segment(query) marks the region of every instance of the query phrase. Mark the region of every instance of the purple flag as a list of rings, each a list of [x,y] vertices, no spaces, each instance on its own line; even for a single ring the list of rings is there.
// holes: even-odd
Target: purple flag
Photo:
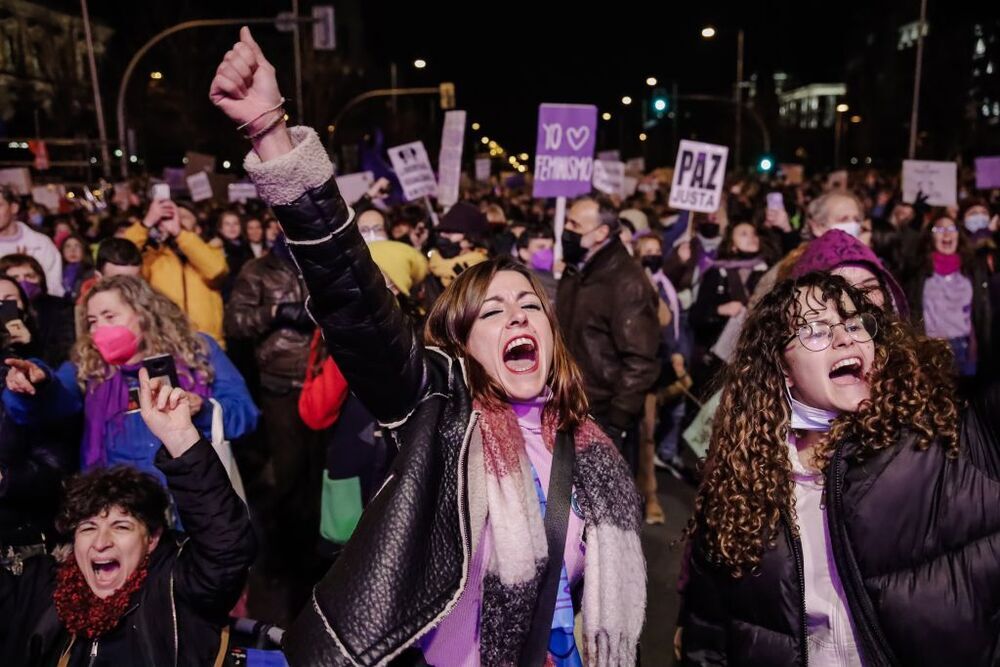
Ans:
[[[596,139],[597,107],[592,105],[541,104],[540,108],[535,163],[533,196],[537,198],[556,197],[573,197],[590,192],[593,173],[593,156]]]
[[[992,157],[980,157],[975,159],[976,185],[977,189],[982,190],[996,188],[1000,188],[1000,156]]]

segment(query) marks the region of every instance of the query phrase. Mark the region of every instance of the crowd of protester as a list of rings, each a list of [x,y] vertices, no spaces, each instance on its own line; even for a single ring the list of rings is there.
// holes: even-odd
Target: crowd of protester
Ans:
[[[358,201],[343,202],[316,134],[278,122],[255,141],[246,164],[261,199],[232,205],[146,197],[150,182],[134,180],[128,205],[63,200],[55,211],[5,190],[0,198],[0,356],[0,664],[210,664],[226,648],[228,616],[247,615],[293,629],[284,651],[298,665],[417,654],[427,665],[514,664],[533,627],[534,592],[545,580],[547,518],[532,514],[558,470],[561,434],[571,433],[573,498],[562,571],[570,614],[553,616],[552,633],[573,648],[573,609],[584,614],[579,654],[633,665],[646,600],[640,525],[664,523],[656,482],[701,484],[687,535],[680,619],[644,619],[669,631],[677,622],[677,657],[694,664],[871,664],[987,664],[996,658],[1000,531],[996,380],[1000,338],[992,329],[1000,304],[1000,192],[979,192],[963,180],[957,207],[903,201],[898,174],[870,169],[853,173],[845,188],[830,184],[822,172],[795,184],[779,174],[732,173],[714,214],[672,210],[668,183],[647,175],[632,196],[585,195],[568,206],[556,249],[555,202],[531,198],[530,183],[467,183],[457,204],[431,211],[424,202],[392,204],[400,193],[382,179]],[[262,122],[234,87],[216,83],[214,101],[236,122]],[[170,357],[178,387],[148,379],[146,359]],[[227,62],[264,60],[247,36]]]

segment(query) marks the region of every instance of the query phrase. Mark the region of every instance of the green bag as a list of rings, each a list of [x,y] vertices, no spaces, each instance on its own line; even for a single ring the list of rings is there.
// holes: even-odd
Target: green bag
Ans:
[[[336,544],[343,544],[348,541],[360,519],[363,510],[360,478],[330,479],[328,472],[324,470],[321,503],[321,512],[320,533],[323,538]]]

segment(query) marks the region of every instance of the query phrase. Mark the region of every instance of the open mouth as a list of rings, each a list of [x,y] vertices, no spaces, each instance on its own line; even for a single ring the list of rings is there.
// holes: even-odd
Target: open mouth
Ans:
[[[829,376],[832,382],[836,385],[850,385],[857,384],[863,381],[863,363],[860,357],[849,357],[841,360],[835,363],[830,370]]]
[[[107,585],[113,583],[120,570],[121,566],[117,559],[103,559],[99,560],[92,560],[91,563],[97,583],[101,585]]]
[[[503,352],[503,363],[507,370],[513,373],[529,373],[537,369],[539,364],[537,342],[531,336],[519,336],[507,342]]]

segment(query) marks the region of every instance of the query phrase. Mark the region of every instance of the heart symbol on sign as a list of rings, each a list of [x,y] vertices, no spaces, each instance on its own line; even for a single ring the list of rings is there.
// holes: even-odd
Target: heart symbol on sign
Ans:
[[[567,129],[566,133],[567,139],[573,149],[578,151],[589,139],[590,131],[588,127],[584,126]]]

